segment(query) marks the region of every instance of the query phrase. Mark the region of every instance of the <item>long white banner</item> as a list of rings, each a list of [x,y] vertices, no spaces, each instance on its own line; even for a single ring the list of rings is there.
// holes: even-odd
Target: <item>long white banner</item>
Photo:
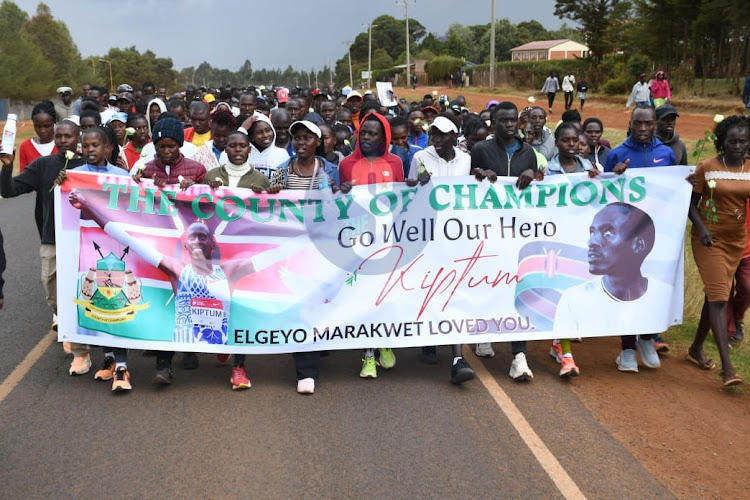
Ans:
[[[258,195],[248,190],[194,186],[183,192],[175,186],[159,189],[146,180],[137,185],[128,178],[71,172],[56,196],[59,339],[99,345],[164,350],[232,353],[270,353],[376,347],[394,347],[651,333],[661,332],[683,320],[683,241],[691,187],[685,180],[689,167],[630,169],[622,176],[604,174],[592,180],[585,174],[548,177],[519,192],[512,179],[478,182],[471,176],[436,179],[422,187],[388,184],[355,187],[350,194],[326,196],[316,191],[283,191],[277,195]]]

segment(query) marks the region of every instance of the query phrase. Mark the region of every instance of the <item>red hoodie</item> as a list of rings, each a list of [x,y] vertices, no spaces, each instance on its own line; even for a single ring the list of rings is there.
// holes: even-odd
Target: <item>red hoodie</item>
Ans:
[[[354,152],[342,160],[339,166],[340,179],[342,183],[356,181],[355,185],[373,184],[387,182],[404,182],[403,165],[400,158],[388,152],[371,160],[363,156],[361,149],[361,140],[357,140]],[[391,140],[390,127],[385,117],[376,113],[368,113],[360,122],[360,124],[367,120],[378,119],[382,125],[384,130],[386,152]]]

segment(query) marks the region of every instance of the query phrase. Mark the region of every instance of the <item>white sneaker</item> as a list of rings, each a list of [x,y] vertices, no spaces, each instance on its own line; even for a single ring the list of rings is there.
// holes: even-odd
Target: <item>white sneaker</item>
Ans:
[[[315,380],[312,378],[306,378],[304,379],[298,380],[297,389],[298,394],[313,394],[315,387]]]
[[[491,358],[495,356],[495,353],[492,347],[491,343],[477,343],[475,349],[475,354],[479,357]]]
[[[656,369],[661,367],[660,360],[654,346],[654,339],[645,339],[639,336],[638,335],[636,342],[636,347],[641,357],[642,363],[649,368]]]
[[[512,362],[509,375],[512,378],[517,381],[527,381],[533,379],[533,372],[529,369],[525,353],[517,353]]]

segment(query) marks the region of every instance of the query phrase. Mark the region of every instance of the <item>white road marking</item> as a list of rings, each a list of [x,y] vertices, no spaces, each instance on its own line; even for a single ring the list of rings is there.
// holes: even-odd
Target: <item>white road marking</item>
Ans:
[[[479,358],[474,354],[469,346],[464,346],[464,355],[471,359],[471,365],[479,379],[518,433],[547,474],[557,487],[563,496],[567,499],[586,499],[584,495],[573,480],[567,473],[534,430],[517,407],[491,374],[487,370]]]
[[[38,360],[39,360],[52,343],[57,340],[57,332],[50,330],[36,345],[8,376],[0,385],[0,404],[21,381]]]

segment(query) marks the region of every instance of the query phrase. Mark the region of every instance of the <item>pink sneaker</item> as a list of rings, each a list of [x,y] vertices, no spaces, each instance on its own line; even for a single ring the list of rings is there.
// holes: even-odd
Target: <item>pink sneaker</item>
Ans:
[[[82,375],[88,373],[92,364],[89,354],[85,354],[84,356],[78,356],[74,357],[73,361],[70,366],[69,371],[69,375]]]
[[[557,363],[562,363],[563,357],[563,355],[560,344],[555,344],[553,343],[549,353],[551,357],[555,359]]]
[[[251,388],[251,383],[248,378],[246,374],[245,370],[243,366],[235,366],[232,370],[232,376],[230,380],[233,390],[242,390]]]
[[[563,357],[562,360],[559,375],[562,378],[573,377],[579,375],[579,369],[575,363],[572,357]]]

